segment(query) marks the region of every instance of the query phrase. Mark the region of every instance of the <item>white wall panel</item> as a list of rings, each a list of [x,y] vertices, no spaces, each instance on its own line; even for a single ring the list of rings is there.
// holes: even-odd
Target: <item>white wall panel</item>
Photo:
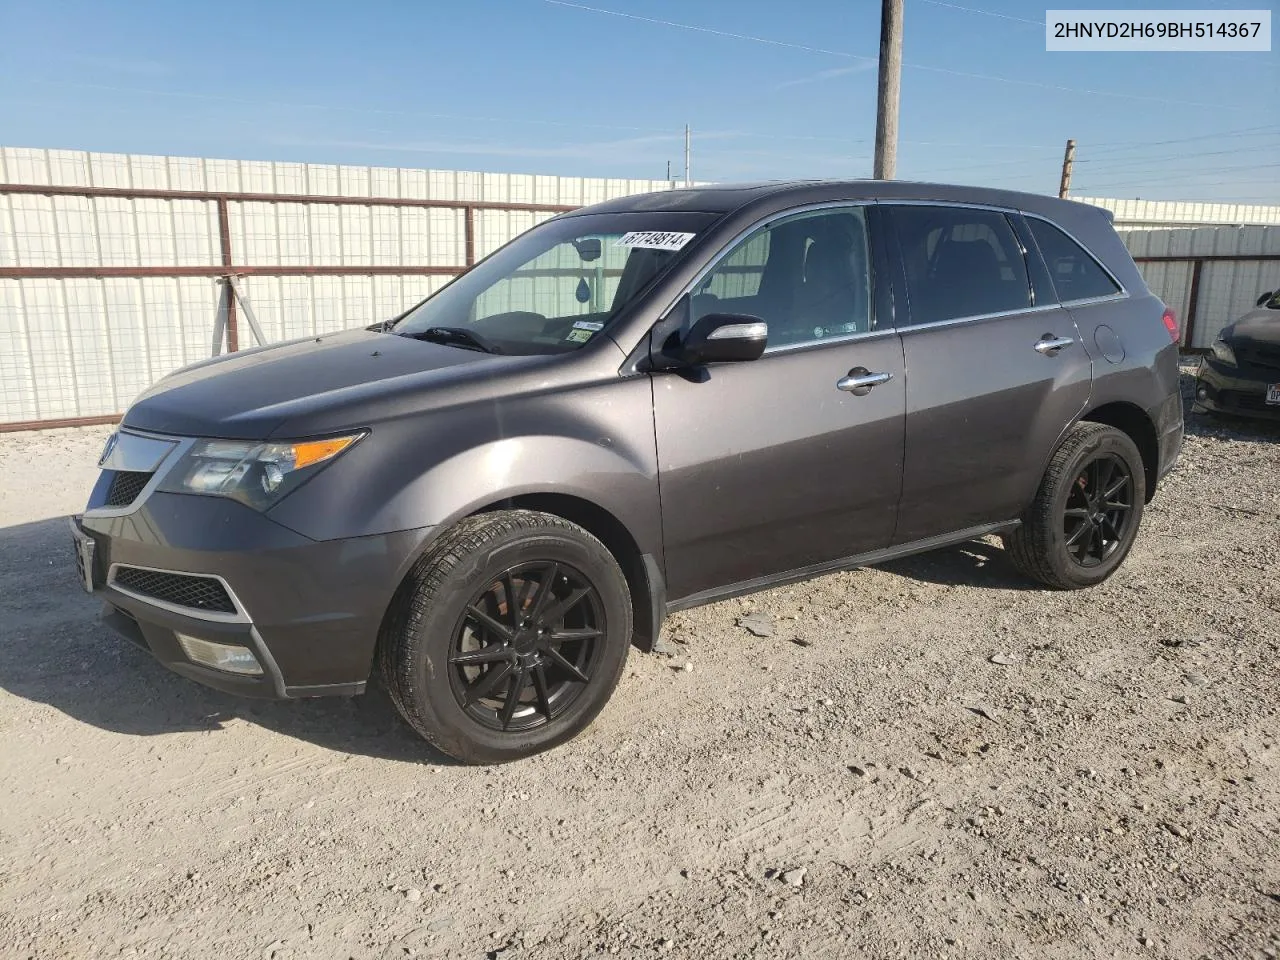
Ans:
[[[214,278],[0,279],[0,422],[111,414],[122,411],[140,391],[174,368],[208,356],[221,288]],[[447,282],[447,277],[359,274],[364,265],[461,267],[465,258],[465,214],[457,209],[232,202],[228,212],[234,262],[243,266],[349,266],[352,275],[284,277],[249,275],[240,281],[270,342],[369,324],[401,312]],[[112,154],[0,147],[0,181],[24,184],[528,203],[575,206],[633,193],[673,187],[663,180],[581,178],[524,174]],[[214,201],[59,197],[0,194],[0,266],[55,268],[205,266],[222,263]],[[1136,255],[1274,254],[1280,246],[1280,227],[1280,208],[1099,200],[1136,228],[1125,237]],[[1201,279],[1196,338],[1199,346],[1250,305],[1262,289],[1280,287],[1280,263],[1243,262],[1205,266]],[[551,213],[481,210],[474,212],[476,256],[486,255]],[[1191,271],[1189,262],[1144,265],[1149,284],[1185,318]],[[1222,221],[1256,224],[1242,230],[1209,225],[1195,230],[1151,230],[1160,219],[1207,224]],[[240,344],[250,346],[254,338],[241,315]],[[544,278],[549,297],[562,279]]]

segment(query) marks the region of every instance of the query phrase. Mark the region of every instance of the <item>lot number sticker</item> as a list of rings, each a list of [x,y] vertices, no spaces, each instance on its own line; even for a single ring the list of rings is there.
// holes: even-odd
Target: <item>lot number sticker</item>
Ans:
[[[654,231],[638,231],[626,233],[616,241],[615,246],[646,249],[671,250],[679,250],[694,237],[694,233]]]

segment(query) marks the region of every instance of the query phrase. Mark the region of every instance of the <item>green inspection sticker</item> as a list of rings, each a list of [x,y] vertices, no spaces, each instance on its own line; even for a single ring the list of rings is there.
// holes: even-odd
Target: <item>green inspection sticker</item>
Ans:
[[[565,342],[584,343],[591,339],[595,331],[584,329],[576,328],[570,330],[564,339]]]

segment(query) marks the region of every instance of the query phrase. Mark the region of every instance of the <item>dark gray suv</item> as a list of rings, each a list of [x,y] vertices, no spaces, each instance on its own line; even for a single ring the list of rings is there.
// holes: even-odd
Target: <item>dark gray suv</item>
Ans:
[[[952,186],[858,181],[757,184],[627,197],[556,217],[528,231],[407,313],[376,327],[284,343],[198,364],[164,378],[129,409],[101,458],[102,474],[73,530],[84,586],[107,601],[107,619],[175,671],[225,691],[282,698],[363,692],[375,660],[398,708],[415,730],[449,755],[476,763],[510,760],[559,744],[583,730],[612,694],[632,642],[652,644],[669,612],[805,578],[999,533],[1015,566],[1052,588],[1083,588],[1107,578],[1126,557],[1159,479],[1175,464],[1182,436],[1175,319],[1148,290],[1103,210],[1045,197]]]

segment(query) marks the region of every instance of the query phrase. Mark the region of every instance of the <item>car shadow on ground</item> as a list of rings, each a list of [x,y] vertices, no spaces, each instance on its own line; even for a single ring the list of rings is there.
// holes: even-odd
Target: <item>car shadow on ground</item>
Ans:
[[[879,569],[911,579],[944,585],[963,586],[981,589],[1016,590],[1038,590],[1043,588],[1017,571],[1002,547],[985,540],[973,540],[949,547],[880,564]]]
[[[399,717],[386,692],[372,682],[365,696],[277,702],[247,699],[214,691],[170,672],[142,650],[120,637],[98,620],[103,603],[78,588],[66,519],[58,518],[0,529],[0,689],[25,700],[46,704],[75,719],[102,729],[133,736],[219,731],[237,719],[336,751],[410,763],[455,764],[415,735]]]

